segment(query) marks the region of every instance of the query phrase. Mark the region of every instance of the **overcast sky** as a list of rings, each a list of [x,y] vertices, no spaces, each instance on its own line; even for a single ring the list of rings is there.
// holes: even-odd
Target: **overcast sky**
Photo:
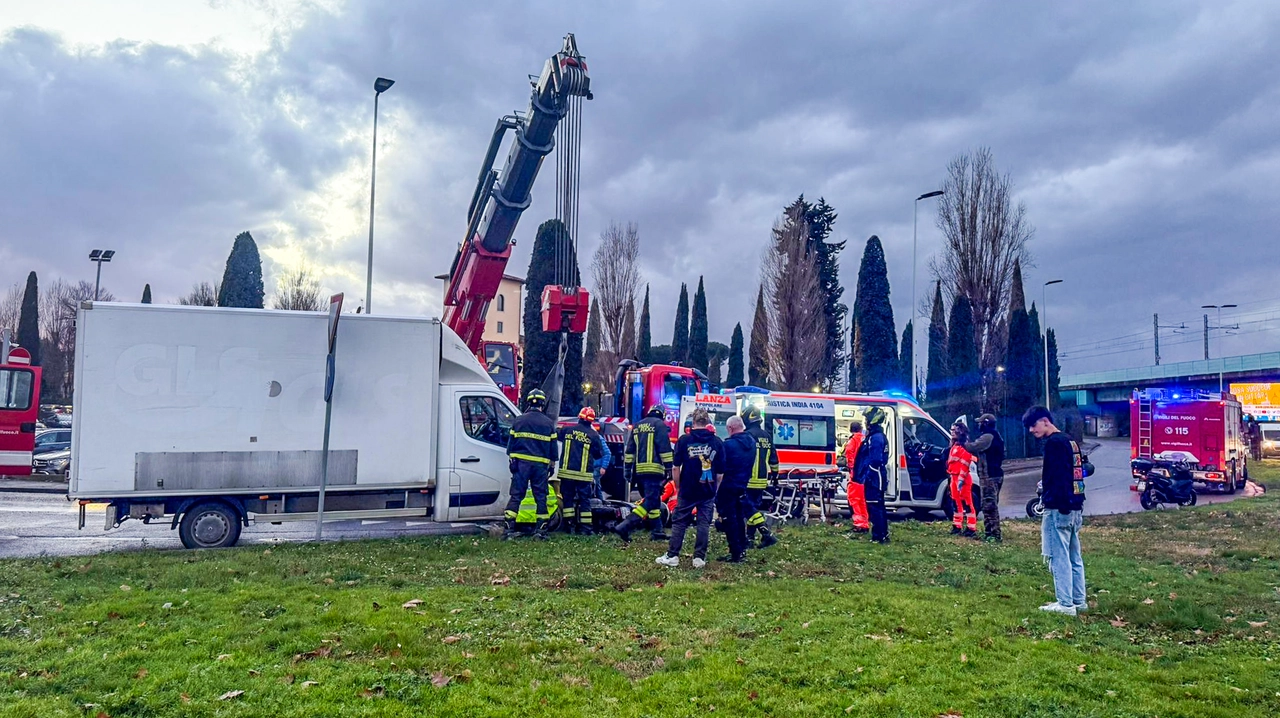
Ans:
[[[216,0],[7,1],[0,29],[0,288],[22,280],[34,268],[42,278],[92,279],[91,248],[117,249],[102,282],[122,298],[135,300],[149,281],[157,301],[174,301],[196,282],[218,280],[235,234],[249,229],[263,250],[269,290],[277,273],[307,260],[321,273],[325,290],[364,296],[373,79],[381,74],[398,82],[381,100],[374,312],[439,315],[441,274],[455,253],[484,148],[498,116],[528,107],[528,80],[572,31],[589,63],[596,98],[584,107],[581,259],[585,266],[609,220],[638,222],[645,278],[653,287],[654,341],[669,341],[678,285],[707,275],[711,338],[727,342],[735,321],[749,328],[761,250],[782,207],[798,195],[826,198],[839,212],[835,235],[850,241],[841,262],[849,305],[865,238],[876,233],[885,244],[899,332],[907,319],[911,293],[912,199],[939,186],[950,158],[983,145],[1011,177],[1035,227],[1027,295],[1039,301],[1044,280],[1066,279],[1049,290],[1049,322],[1058,329],[1066,373],[1150,364],[1152,313],[1188,331],[1163,330],[1164,362],[1201,358],[1201,304],[1235,303],[1222,322],[1241,326],[1221,347],[1228,354],[1280,350],[1280,288],[1277,284],[1280,166],[1280,4],[1272,2],[870,3],[599,3]],[[519,229],[511,273],[524,275],[536,225],[552,214],[553,178],[545,173]],[[928,200],[920,204],[920,293],[928,288],[927,260],[942,244]]]

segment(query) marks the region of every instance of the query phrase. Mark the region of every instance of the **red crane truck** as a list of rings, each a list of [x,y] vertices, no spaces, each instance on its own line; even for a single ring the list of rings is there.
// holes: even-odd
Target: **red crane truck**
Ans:
[[[0,341],[0,475],[26,476],[31,474],[36,427],[39,409],[39,396],[41,381],[41,368],[32,366],[29,352],[25,349],[12,344],[6,329]]]
[[[1164,388],[1148,388],[1134,391],[1130,401],[1131,421],[1131,459],[1151,459],[1164,452],[1182,452],[1195,458],[1194,479],[1207,487],[1230,493],[1243,488],[1248,475],[1247,452],[1243,431],[1241,404],[1232,394],[1202,391]],[[1137,490],[1138,475],[1135,470],[1132,490]]]

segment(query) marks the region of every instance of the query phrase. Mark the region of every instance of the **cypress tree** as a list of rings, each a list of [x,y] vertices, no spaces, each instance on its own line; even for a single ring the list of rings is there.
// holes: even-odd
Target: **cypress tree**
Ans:
[[[672,360],[683,365],[688,365],[689,359],[689,302],[686,284],[682,283],[676,312],[672,345]]]
[[[909,393],[912,386],[912,346],[913,322],[909,321],[904,328],[900,345],[899,370],[898,380],[900,389]]]
[[[235,238],[232,249],[228,257],[221,284],[217,303],[218,307],[263,308],[265,292],[263,282],[261,261],[258,249],[250,233],[246,231],[240,234]]]
[[[572,244],[564,225],[558,220],[552,219],[542,223],[537,230],[526,280],[526,291],[523,322],[525,335],[524,360],[520,394],[522,400],[533,388],[541,388],[556,363],[559,349],[559,332],[543,332],[541,316],[541,299],[544,287],[555,282],[555,263],[557,244],[562,249],[561,255],[574,257],[568,284],[580,285],[580,274]],[[580,410],[582,403],[583,336],[579,334],[569,334],[565,364],[565,375],[560,414],[573,415]]]
[[[35,271],[31,271],[28,276],[20,307],[20,313],[16,339],[17,343],[29,352],[32,366],[41,366],[41,357],[38,278]]]
[[[897,383],[899,359],[886,264],[882,245],[878,237],[873,235],[867,241],[858,276],[856,310],[858,353],[856,357],[857,367],[857,391],[870,392],[884,390]]]
[[[1024,288],[1020,264],[1016,264],[1011,285],[1008,334],[1004,379],[1007,385],[1006,409],[1012,415],[1018,415],[1037,402],[1036,366],[1038,361],[1024,294]]]
[[[728,364],[726,380],[726,385],[731,388],[743,385],[744,381],[744,339],[741,324],[737,323],[732,334],[729,349]]]
[[[928,350],[925,392],[929,404],[934,407],[940,407],[947,401],[948,368],[949,364],[947,354],[948,338],[945,308],[940,282],[936,286],[928,333]]]
[[[146,304],[152,304],[152,296],[151,289],[149,283],[144,286],[144,289],[141,300],[141,303]]]
[[[1056,403],[1060,403],[1060,365],[1058,359],[1056,335],[1054,329],[1048,329],[1046,333],[1046,340],[1048,349],[1050,396],[1052,401]]]
[[[828,242],[837,216],[834,209],[821,198],[814,204],[806,203],[802,195],[797,201],[804,205],[806,217],[809,224],[809,249],[814,252],[819,274],[819,280],[824,300],[824,315],[827,341],[825,360],[822,375],[830,384],[835,382],[846,359],[844,348],[844,323],[849,308],[840,301],[844,290],[840,282],[839,271],[839,255],[846,245],[846,241]]]
[[[1031,387],[1032,404],[1039,404],[1045,401],[1044,391],[1045,381],[1044,367],[1045,345],[1036,304],[1032,302],[1029,312],[1029,320],[1033,361],[1033,371],[1034,381]]]
[[[590,304],[588,325],[584,343],[583,364],[584,372],[590,380],[598,381],[601,373],[599,365],[601,361],[600,353],[602,337],[602,323],[598,303],[593,297]]]
[[[858,304],[856,298],[855,300],[850,332],[850,350],[847,356],[848,372],[848,379],[847,390],[850,392],[858,391],[858,382],[857,359],[859,354],[860,340],[860,332],[857,324]]]
[[[706,300],[703,279],[700,275],[698,286],[694,296],[689,339],[689,365],[701,371],[705,374],[709,374],[708,336],[708,324]]]
[[[968,413],[972,418],[979,407],[981,381],[972,310],[968,298],[958,294],[953,303],[948,331],[948,357],[950,384],[947,421]]]
[[[640,317],[637,344],[637,359],[644,364],[654,363],[652,355],[652,339],[650,319],[649,287],[647,284]]]
[[[769,333],[768,322],[762,284],[758,293],[750,340],[747,379],[750,385],[768,389],[769,375]]]
[[[723,385],[722,370],[725,361],[729,355],[729,347],[717,341],[709,341],[707,353],[708,357],[708,368],[705,373],[710,381],[717,385]]]

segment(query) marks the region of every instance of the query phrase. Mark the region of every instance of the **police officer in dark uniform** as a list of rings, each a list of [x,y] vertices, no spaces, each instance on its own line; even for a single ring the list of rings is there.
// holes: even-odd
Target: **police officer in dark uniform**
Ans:
[[[570,531],[576,534],[589,535],[593,534],[591,501],[595,494],[594,481],[595,464],[603,458],[605,449],[603,440],[593,427],[596,416],[594,409],[585,406],[579,413],[576,425],[561,428],[558,433],[561,451],[561,457],[558,470],[563,498],[562,514]]]
[[[859,482],[864,486],[871,528],[871,541],[882,544],[889,543],[888,523],[885,502],[885,494],[890,479],[888,461],[889,456],[887,439],[884,428],[887,416],[882,407],[874,406],[866,411],[867,434],[858,452],[855,465],[855,474]]]
[[[507,451],[512,478],[509,498],[504,514],[506,521],[505,540],[516,535],[519,506],[527,491],[532,489],[536,507],[535,537],[541,540],[547,539],[546,526],[549,516],[547,505],[550,471],[558,456],[555,421],[544,413],[548,397],[539,389],[534,389],[526,396],[526,411],[513,421]]]
[[[642,420],[633,427],[624,452],[624,470],[628,487],[633,477],[639,481],[643,498],[623,522],[613,529],[625,541],[629,541],[631,533],[643,522],[648,526],[652,540],[668,540],[669,536],[663,530],[660,505],[663,486],[673,464],[674,453],[671,445],[669,429],[664,419],[663,405],[653,405]]]
[[[744,496],[747,533],[746,543],[748,548],[756,548],[755,533],[760,532],[759,548],[766,548],[777,543],[777,539],[765,524],[765,518],[761,510],[764,491],[771,480],[776,480],[779,472],[779,460],[776,448],[772,443],[771,432],[764,428],[762,416],[758,408],[750,405],[742,414],[747,433],[755,440],[756,458]]]

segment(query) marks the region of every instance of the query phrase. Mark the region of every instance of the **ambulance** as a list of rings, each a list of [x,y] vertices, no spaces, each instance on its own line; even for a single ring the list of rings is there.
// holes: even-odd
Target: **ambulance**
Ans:
[[[720,436],[728,436],[723,424],[729,417],[753,404],[762,410],[767,426],[771,427],[782,473],[809,472],[817,476],[848,475],[842,455],[855,420],[865,423],[865,415],[875,405],[886,412],[885,428],[889,446],[889,465],[894,468],[886,494],[886,506],[891,509],[910,509],[921,518],[939,510],[950,516],[954,508],[950,495],[946,470],[946,457],[950,447],[950,434],[915,402],[905,395],[892,392],[865,394],[833,394],[774,392],[742,386],[729,394],[701,394],[682,400],[681,424],[696,407],[708,408]],[[833,499],[837,507],[847,511],[847,500],[843,491],[836,491]],[[979,488],[974,486],[975,506],[980,501]]]

